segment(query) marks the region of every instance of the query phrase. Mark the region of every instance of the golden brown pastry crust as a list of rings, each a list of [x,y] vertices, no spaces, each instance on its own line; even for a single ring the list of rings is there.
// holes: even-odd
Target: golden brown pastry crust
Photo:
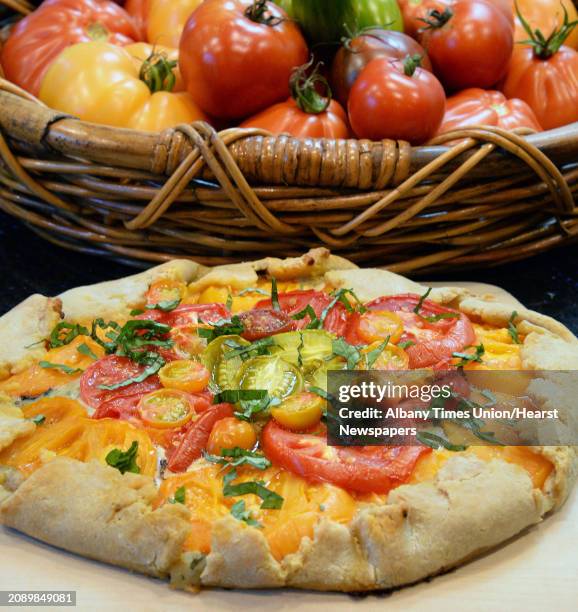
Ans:
[[[191,553],[179,554],[188,530],[188,511],[177,503],[152,510],[155,487],[153,479],[129,474],[122,476],[111,468],[58,458],[43,466],[9,496],[0,507],[1,522],[51,544],[87,556],[160,577],[171,572],[174,582],[182,587],[197,585],[248,588],[292,587],[323,590],[354,591],[389,588],[411,583],[455,566],[540,521],[544,514],[562,505],[576,477],[577,457],[574,447],[543,447],[535,449],[550,459],[555,467],[542,492],[533,488],[527,471],[497,459],[486,464],[472,456],[453,456],[431,482],[401,486],[390,493],[385,504],[363,506],[347,527],[324,519],[317,525],[313,539],[304,538],[298,551],[277,562],[261,532],[229,516],[215,523],[211,553],[200,563],[190,563]],[[189,262],[172,262],[150,270],[144,278],[76,289],[62,295],[64,315],[74,319],[123,313],[142,300],[150,280],[171,273],[192,283],[193,291],[212,285],[252,286],[261,272],[285,279],[302,277],[354,289],[362,300],[405,292],[424,294],[426,287],[384,270],[363,270],[323,249],[316,249],[300,258],[281,260],[273,258],[210,270]],[[578,359],[578,339],[556,320],[519,308],[516,326],[527,335],[521,352],[525,367],[537,369],[567,368]],[[460,309],[483,322],[504,326],[511,319],[512,305],[501,304],[493,295],[477,297],[462,288],[434,288],[431,299]],[[21,351],[4,357],[13,369],[23,359]],[[37,311],[47,313],[46,297]],[[28,335],[30,327],[22,326],[21,332]],[[32,326],[38,336],[41,325]]]

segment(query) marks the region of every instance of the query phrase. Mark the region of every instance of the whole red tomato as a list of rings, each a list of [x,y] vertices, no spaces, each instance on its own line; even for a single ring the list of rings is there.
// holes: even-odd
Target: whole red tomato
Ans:
[[[286,13],[272,2],[265,0],[206,0],[195,11],[188,20],[181,38],[179,62],[182,75],[189,92],[198,106],[210,115],[225,119],[237,119],[246,117],[288,97],[289,91],[289,80],[293,69],[305,63],[308,57],[307,45],[297,25],[287,17]]]
[[[419,34],[421,41],[428,53],[435,72],[447,89],[457,90],[473,87],[488,88],[496,84],[506,73],[513,48],[513,25],[501,9],[485,0],[458,0],[442,12],[436,11],[429,13],[427,19],[429,26]]]
[[[331,83],[335,97],[343,106],[347,105],[350,90],[363,68],[373,59],[380,57],[388,57],[392,59],[403,59],[408,56],[422,55],[422,68],[431,71],[431,63],[426,53],[419,43],[401,32],[372,28],[347,41],[341,46],[334,59],[331,72]]]
[[[441,12],[454,1],[452,0],[397,0],[402,13],[404,24],[404,30],[406,34],[417,39],[420,30],[428,25],[423,21],[427,16],[430,11],[437,10]]]
[[[337,139],[348,138],[350,134],[349,126],[346,112],[340,104],[331,98],[331,91],[325,78],[318,72],[319,66],[310,74],[307,73],[310,63],[294,71],[290,83],[291,97],[284,102],[279,103],[261,112],[242,123],[240,127],[251,128],[260,128],[275,134],[286,133],[299,138],[326,138]],[[326,95],[321,95],[318,90],[324,88]]]
[[[514,50],[509,71],[502,88],[506,97],[516,97],[526,102],[532,109],[543,128],[547,130],[563,126],[578,120],[578,52],[562,44],[573,28],[566,15],[564,26],[547,38],[534,32],[526,22],[527,33],[533,44],[526,46],[518,47]]]
[[[447,99],[446,112],[438,133],[442,134],[457,129],[475,125],[487,125],[499,127],[508,130],[513,130],[519,128],[528,128],[540,132],[542,129],[532,109],[524,101],[517,99],[508,100],[504,94],[498,91],[483,90],[478,88],[471,88],[458,93]]]
[[[110,0],[46,0],[38,9],[18,23],[10,35],[2,50],[1,63],[7,79],[33,94],[38,95],[42,79],[51,62],[67,47],[77,43],[98,40],[120,45],[126,45],[140,38],[131,17],[119,6]]]
[[[436,134],[444,115],[446,98],[442,85],[433,74],[417,66],[416,58],[407,57],[404,61],[392,61],[387,58],[379,58],[372,60],[360,74],[351,91],[349,99],[349,115],[352,128],[358,137],[379,140],[388,138],[408,141],[412,144],[422,144]]]

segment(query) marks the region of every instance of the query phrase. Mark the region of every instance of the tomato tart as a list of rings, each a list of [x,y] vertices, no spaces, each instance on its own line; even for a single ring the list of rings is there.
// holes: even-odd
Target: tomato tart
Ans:
[[[49,544],[86,557],[171,581],[175,587],[192,590],[202,587],[263,588],[286,587],[346,592],[391,589],[446,571],[509,539],[563,505],[575,479],[578,459],[574,446],[509,446],[493,444],[472,427],[464,444],[453,444],[450,430],[406,446],[332,446],[327,442],[328,372],[344,370],[426,370],[436,377],[471,371],[578,370],[578,339],[560,323],[532,311],[458,288],[429,288],[384,270],[361,268],[320,248],[293,259],[270,259],[209,269],[190,261],[172,261],[132,277],[70,290],[55,298],[33,295],[0,319],[0,519],[3,524]],[[535,404],[564,401],[535,392]]]

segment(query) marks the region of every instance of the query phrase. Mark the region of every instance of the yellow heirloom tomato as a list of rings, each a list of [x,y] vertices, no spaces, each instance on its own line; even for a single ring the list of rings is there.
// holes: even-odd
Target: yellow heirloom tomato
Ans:
[[[95,123],[151,131],[159,131],[183,123],[188,123],[206,118],[186,92],[172,92],[177,76],[173,73],[174,63],[161,53],[139,64],[129,50],[102,42],[88,42],[71,46],[64,50],[52,64],[44,77],[40,91],[40,99],[50,107],[78,117],[83,120]]]
[[[147,26],[147,39],[150,43],[166,45],[166,46],[178,48],[182,32],[187,21],[196,8],[201,4],[203,0],[151,0],[148,13]]]

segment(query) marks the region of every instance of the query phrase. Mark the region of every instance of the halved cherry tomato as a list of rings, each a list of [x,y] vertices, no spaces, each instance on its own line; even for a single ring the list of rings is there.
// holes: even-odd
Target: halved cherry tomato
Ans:
[[[182,300],[186,292],[186,284],[182,281],[166,278],[155,281],[151,284],[146,295],[146,305],[155,305],[164,301]]]
[[[190,360],[175,360],[162,367],[158,374],[163,387],[170,389],[174,389],[191,393],[202,391],[207,385],[210,377],[210,373],[201,363]]]
[[[391,311],[370,310],[362,314],[355,313],[350,320],[349,329],[354,326],[355,331],[363,343],[382,342],[388,337],[391,343],[397,343],[401,338],[403,331],[403,323],[400,317]]]
[[[194,398],[186,392],[175,389],[159,389],[142,397],[139,402],[138,409],[142,420],[147,425],[158,428],[176,428],[181,427],[188,423],[195,414],[194,407]]]
[[[420,456],[432,450],[422,446],[392,447],[331,447],[327,445],[325,432],[320,436],[286,431],[272,419],[264,428],[261,439],[262,448],[267,457],[276,465],[284,468],[313,482],[328,482],[349,490],[370,493],[386,493],[405,482],[409,479]]]
[[[388,343],[371,366],[371,369],[380,370],[406,370],[409,366],[409,356],[405,350],[393,344]],[[381,342],[376,342],[361,350],[362,354],[366,354],[378,349],[380,346]]]
[[[249,450],[253,448],[257,441],[257,436],[254,428],[250,423],[238,419],[234,417],[227,417],[215,423],[211,431],[207,444],[207,452],[214,455],[220,456],[223,449],[239,448]]]
[[[294,322],[286,313],[268,308],[257,308],[241,313],[238,315],[246,330],[241,335],[246,339],[252,342],[272,335],[289,331],[294,329]]]
[[[430,300],[424,299],[418,314],[414,312],[418,305],[421,298],[413,293],[379,298],[365,305],[369,310],[389,310],[398,314],[403,321],[405,332],[401,339],[414,343],[405,349],[409,357],[410,368],[443,367],[449,363],[454,352],[461,351],[466,347],[475,343],[475,334],[472,324],[466,315],[455,310],[443,307]],[[434,321],[429,321],[424,317],[447,317]]]
[[[312,307],[317,317],[321,317],[324,310],[330,305],[333,300],[331,296],[325,293],[313,290],[300,290],[279,294],[278,299],[281,310],[290,317],[301,312],[309,305]],[[325,318],[323,328],[336,335],[343,335],[347,326],[348,314],[346,308],[341,302],[337,302],[329,311]],[[307,314],[303,319],[296,320],[294,324],[294,329],[303,329],[312,321]],[[272,303],[270,299],[266,299],[257,303],[255,307],[257,309],[265,308],[272,309]]]
[[[271,408],[271,414],[278,423],[287,428],[294,431],[302,431],[310,428],[319,423],[327,402],[318,395],[310,392],[301,392],[288,397],[279,405]]]
[[[145,368],[135,363],[126,357],[121,357],[114,355],[109,355],[91,365],[82,375],[80,379],[80,398],[91,407],[97,409],[102,403],[115,398],[133,396],[141,396],[157,389],[161,386],[159,378],[155,375],[147,377],[144,381],[131,384],[111,390],[99,388],[103,385],[111,386],[142,374]]]
[[[191,464],[195,460],[199,458],[206,447],[212,430],[215,424],[222,419],[234,416],[234,409],[232,405],[227,403],[221,403],[213,406],[204,412],[194,421],[190,422],[178,446],[170,456],[167,465],[168,469],[174,472],[181,472],[186,470]]]

